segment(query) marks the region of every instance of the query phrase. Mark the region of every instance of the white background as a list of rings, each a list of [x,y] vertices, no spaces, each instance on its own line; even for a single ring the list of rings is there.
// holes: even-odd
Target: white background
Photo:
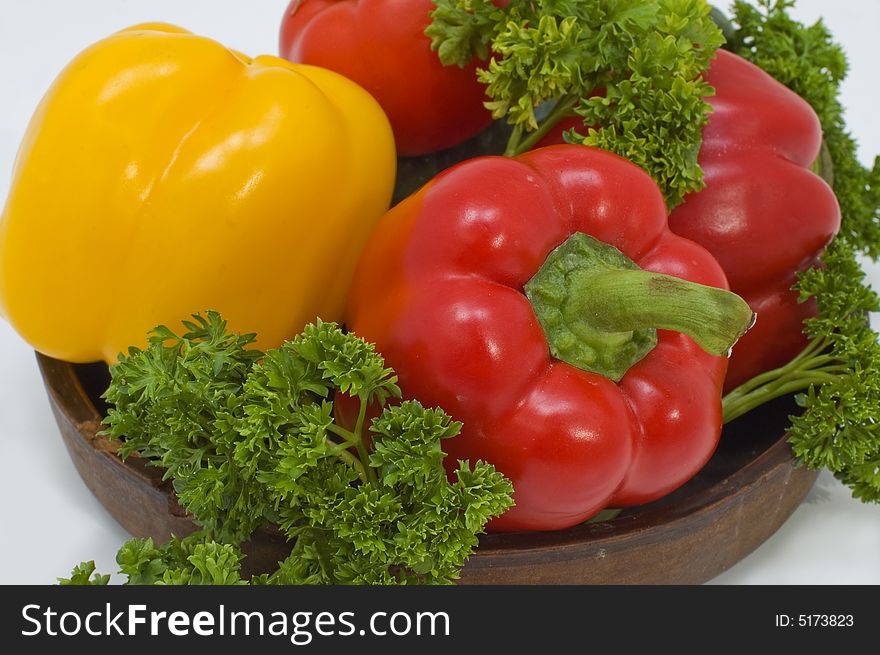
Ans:
[[[52,417],[31,349],[0,319],[0,562],[0,583],[51,583],[81,560],[95,559],[100,571],[115,571],[115,551],[128,536],[84,487],[69,459]],[[29,117],[45,89],[68,60],[90,43],[128,25],[150,20],[175,23],[249,54],[276,53],[278,26],[288,0],[0,0],[0,199],[5,200],[15,153]],[[880,505],[866,506],[851,499],[847,490],[824,472],[807,500],[772,538],[748,557],[712,582],[729,584],[880,583]],[[852,68],[843,93],[849,126],[860,142],[860,157],[867,163],[880,151],[877,33],[880,28],[880,3],[876,0],[800,0],[795,15],[810,22],[823,14],[838,40],[846,44]],[[880,267],[870,266],[874,287],[880,280]]]

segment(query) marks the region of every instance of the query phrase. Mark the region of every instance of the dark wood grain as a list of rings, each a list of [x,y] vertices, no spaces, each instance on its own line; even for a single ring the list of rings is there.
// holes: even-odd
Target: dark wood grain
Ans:
[[[726,426],[718,451],[704,469],[688,484],[657,503],[627,510],[612,521],[585,524],[568,530],[542,533],[485,535],[463,570],[462,584],[695,584],[709,580],[736,563],[772,535],[802,501],[817,477],[816,472],[795,466],[784,432],[787,415],[796,409],[785,398]],[[166,540],[172,533],[183,537],[195,528],[176,501],[170,484],[162,480],[162,471],[134,457],[122,462],[116,455],[115,444],[98,434],[104,407],[99,397],[109,381],[105,365],[72,365],[37,354],[37,358],[61,436],[83,481],[117,521],[135,536]],[[245,545],[247,573],[266,570],[285,555],[286,545],[279,533],[266,529]]]

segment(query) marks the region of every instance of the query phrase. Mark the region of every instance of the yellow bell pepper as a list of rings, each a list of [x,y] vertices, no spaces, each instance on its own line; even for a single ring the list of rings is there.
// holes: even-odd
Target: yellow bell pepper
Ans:
[[[0,311],[29,344],[44,354],[74,362],[113,361],[131,345],[144,345],[147,330],[159,324],[175,325],[192,313],[212,308],[221,312],[234,330],[258,333],[261,347],[277,346],[315,318],[339,322],[358,255],[370,231],[390,203],[396,165],[393,135],[384,113],[370,95],[346,78],[322,68],[292,64],[271,55],[250,59],[211,40],[166,24],[147,24],[124,30],[85,49],[57,78],[33,116],[18,154],[9,197],[0,221]]]

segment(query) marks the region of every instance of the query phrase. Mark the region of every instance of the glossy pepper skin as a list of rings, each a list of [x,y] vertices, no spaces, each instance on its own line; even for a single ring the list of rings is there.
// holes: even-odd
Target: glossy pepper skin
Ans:
[[[642,268],[717,287],[727,286],[721,267],[702,247],[669,232],[663,198],[651,179],[638,167],[612,154],[581,146],[561,145],[530,152],[516,158],[489,157],[470,160],[447,171],[388,212],[375,229],[358,265],[348,310],[348,325],[376,345],[399,375],[402,388],[425,403],[440,405],[465,425],[460,436],[446,444],[450,465],[458,459],[488,460],[513,481],[515,507],[489,525],[494,531],[549,530],[573,526],[604,508],[638,504],[658,498],[684,483],[708,460],[717,445],[721,424],[720,392],[727,366],[727,359],[706,354],[690,337],[672,331],[658,331],[658,345],[624,374],[619,383],[555,359],[523,288],[555,248],[579,232],[618,249]]]
[[[719,50],[707,74],[707,80],[716,90],[716,95],[706,99],[714,108],[704,132],[698,161],[704,172],[705,189],[690,195],[669,216],[671,230],[706,247],[722,265],[732,290],[746,300],[759,317],[757,324],[737,344],[732,354],[725,389],[731,389],[757,375],[786,363],[807,345],[802,321],[816,314],[815,302],[798,303],[798,293],[792,290],[798,272],[813,266],[840,226],[840,211],[832,189],[812,169],[820,154],[822,132],[818,117],[806,101],[751,63],[730,52]],[[580,117],[566,118],[539,144],[545,146],[563,142],[563,133],[570,128],[584,130]]]
[[[690,196],[670,214],[670,229],[704,246],[720,261],[733,291],[742,296],[759,316],[756,326],[737,344],[731,359],[726,388],[730,389],[760,373],[786,363],[808,344],[802,331],[804,319],[816,314],[814,302],[798,303],[798,293],[791,290],[798,272],[815,265],[823,250],[840,227],[840,212],[835,195],[827,183],[810,169],[820,154],[822,133],[818,118],[808,103],[753,64],[727,51],[719,51],[706,77],[716,89],[716,95],[707,99],[714,109],[704,130],[699,162],[705,173],[706,188]]]
[[[278,345],[317,317],[340,321],[351,275],[370,230],[389,205],[396,167],[392,133],[381,109],[365,91],[336,73],[267,56],[252,59],[171,25],[152,24],[126,29],[87,48],[59,75],[34,114],[22,144],[0,226],[0,311],[29,344],[47,355],[75,362],[113,361],[131,345],[143,345],[147,331],[158,324],[176,324],[181,317],[206,308],[220,310],[235,330],[258,333],[261,347]]]
[[[424,32],[431,22],[429,14],[435,7],[433,0],[292,0],[287,8],[281,25],[279,53],[291,61],[322,66],[343,74],[367,89],[378,101],[388,116],[394,131],[398,153],[403,156],[423,155],[457,145],[488,126],[492,117],[483,104],[486,99],[483,85],[476,80],[477,61],[464,68],[443,65]]]

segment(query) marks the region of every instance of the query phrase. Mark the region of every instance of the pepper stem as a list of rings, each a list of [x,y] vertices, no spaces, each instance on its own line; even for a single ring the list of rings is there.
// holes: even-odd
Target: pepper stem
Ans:
[[[569,302],[569,311],[578,312],[582,319],[590,321],[596,329],[607,332],[628,332],[649,328],[672,330],[687,334],[705,351],[714,355],[728,355],[731,347],[752,324],[753,313],[746,303],[737,295],[725,290],[698,284],[667,275],[641,270],[630,270],[578,275],[575,279],[577,283]]]
[[[604,375],[616,381],[655,347],[657,329],[674,330],[688,335],[705,351],[714,355],[727,355],[734,344],[754,323],[755,315],[743,299],[728,291],[641,269],[618,250],[587,235],[578,233],[574,235],[553,252],[525,289],[548,339],[552,355],[579,368]]]

